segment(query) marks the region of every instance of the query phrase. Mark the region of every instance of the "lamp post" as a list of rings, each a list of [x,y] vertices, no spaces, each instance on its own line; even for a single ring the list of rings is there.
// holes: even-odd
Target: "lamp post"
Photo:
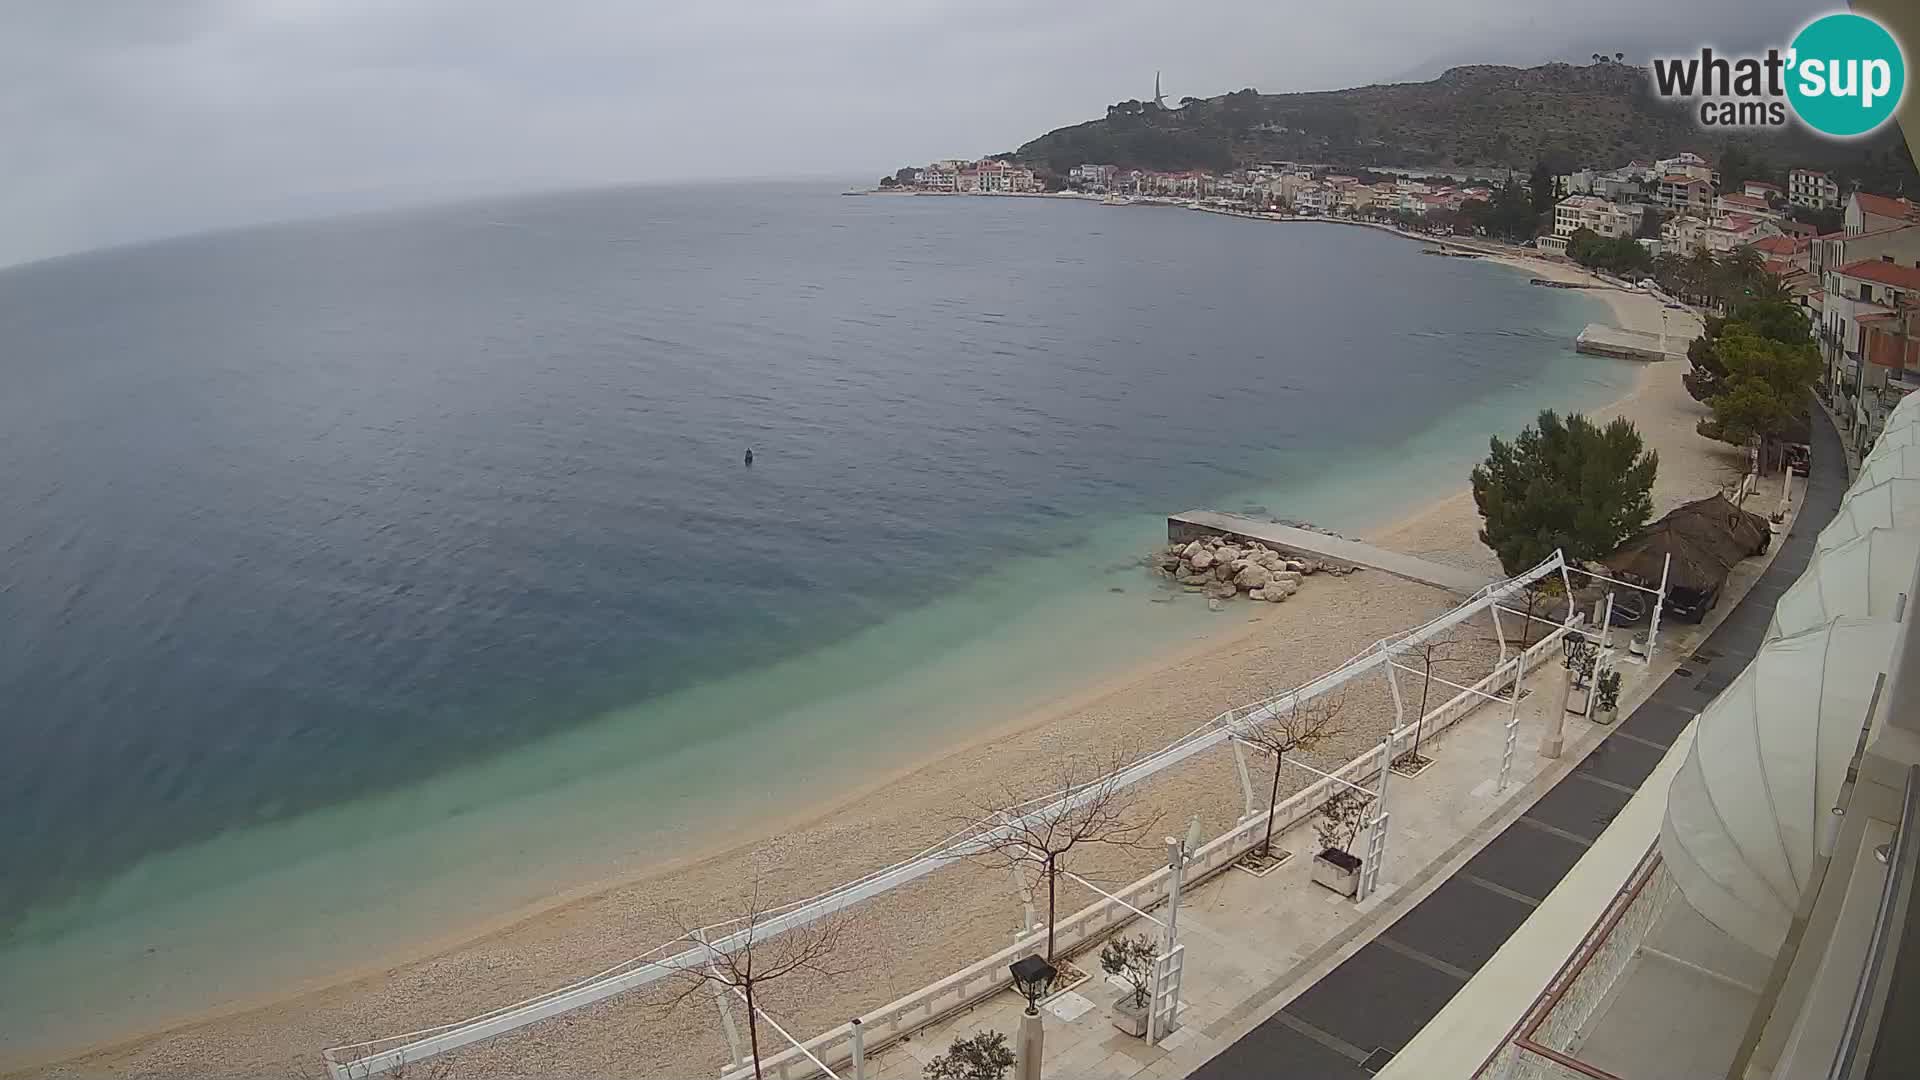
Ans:
[[[1040,1080],[1043,1045],[1042,1019],[1038,1009],[1038,1001],[1047,994],[1057,976],[1057,970],[1040,955],[1029,955],[1008,965],[1016,988],[1027,999],[1028,1005],[1022,1017],[1016,1045],[1015,1080]]]

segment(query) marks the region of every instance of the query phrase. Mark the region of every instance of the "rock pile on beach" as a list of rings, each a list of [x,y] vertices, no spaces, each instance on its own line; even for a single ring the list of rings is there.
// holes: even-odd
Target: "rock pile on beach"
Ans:
[[[1257,541],[1240,541],[1218,536],[1168,546],[1151,559],[1156,572],[1177,582],[1189,592],[1200,593],[1215,601],[1230,600],[1244,592],[1249,599],[1279,604],[1298,590],[1303,578],[1323,568],[1312,560],[1291,559]]]

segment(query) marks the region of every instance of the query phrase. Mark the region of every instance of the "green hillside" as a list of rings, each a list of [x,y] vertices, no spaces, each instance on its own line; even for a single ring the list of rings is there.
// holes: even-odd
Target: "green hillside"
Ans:
[[[1258,161],[1283,160],[1357,166],[1397,166],[1451,169],[1508,167],[1528,171],[1540,160],[1559,172],[1586,165],[1613,166],[1692,150],[1717,161],[1730,145],[1781,170],[1790,166],[1831,167],[1859,176],[1878,190],[1891,190],[1913,171],[1894,127],[1859,143],[1827,142],[1797,127],[1720,135],[1698,127],[1690,110],[1653,98],[1646,68],[1608,61],[1579,66],[1559,63],[1530,68],[1475,66],[1454,68],[1431,82],[1374,85],[1335,91],[1271,95],[1244,90],[1163,110],[1136,100],[1109,106],[1107,117],[1052,131],[1018,148],[1016,158],[1057,173],[1086,162],[1144,168],[1221,170]]]

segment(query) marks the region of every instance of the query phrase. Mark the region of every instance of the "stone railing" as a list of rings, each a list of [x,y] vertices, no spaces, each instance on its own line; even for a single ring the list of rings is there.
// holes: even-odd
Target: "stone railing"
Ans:
[[[1011,986],[1008,964],[1044,949],[1046,936],[1043,928],[1004,949],[860,1017],[863,1050],[867,1055]],[[761,1061],[762,1075],[779,1080],[798,1080],[821,1075],[814,1058],[837,1070],[851,1060],[854,1030],[851,1021]],[[1425,717],[1391,732],[1392,748],[1411,744],[1417,726],[1424,727],[1423,741],[1454,725],[1487,700],[1484,695],[1512,683],[1517,662],[1510,658],[1482,679],[1428,712]],[[1363,786],[1378,778],[1379,750],[1366,751],[1330,774],[1337,779],[1321,779],[1277,804],[1275,832],[1285,831],[1317,814],[1339,781]],[[1103,899],[1055,921],[1055,954],[1069,957],[1138,917],[1128,907],[1111,899]],[[1263,810],[1202,845],[1188,862],[1187,889],[1225,870],[1259,843],[1265,832],[1267,814]],[[1164,866],[1113,892],[1120,902],[1149,912],[1168,900],[1171,871]],[[1547,662],[1557,663],[1565,628],[1559,626],[1526,649],[1525,673],[1537,672]],[[746,1080],[754,1075],[750,1062],[736,1064],[722,1073],[722,1080]]]

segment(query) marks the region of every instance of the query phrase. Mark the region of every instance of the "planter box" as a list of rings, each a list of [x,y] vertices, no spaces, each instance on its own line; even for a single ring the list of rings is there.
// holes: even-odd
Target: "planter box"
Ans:
[[[1593,711],[1591,718],[1592,722],[1603,725],[1610,725],[1616,720],[1617,709],[1600,708],[1596,707]]]
[[[1347,897],[1352,897],[1357,894],[1362,860],[1341,850],[1329,848],[1316,855],[1312,871],[1312,879],[1317,883]]]
[[[1144,1038],[1148,1030],[1148,1009],[1145,1005],[1136,1007],[1132,1003],[1132,995],[1129,991],[1115,1000],[1110,1011],[1111,1021],[1116,1028],[1135,1037]]]

